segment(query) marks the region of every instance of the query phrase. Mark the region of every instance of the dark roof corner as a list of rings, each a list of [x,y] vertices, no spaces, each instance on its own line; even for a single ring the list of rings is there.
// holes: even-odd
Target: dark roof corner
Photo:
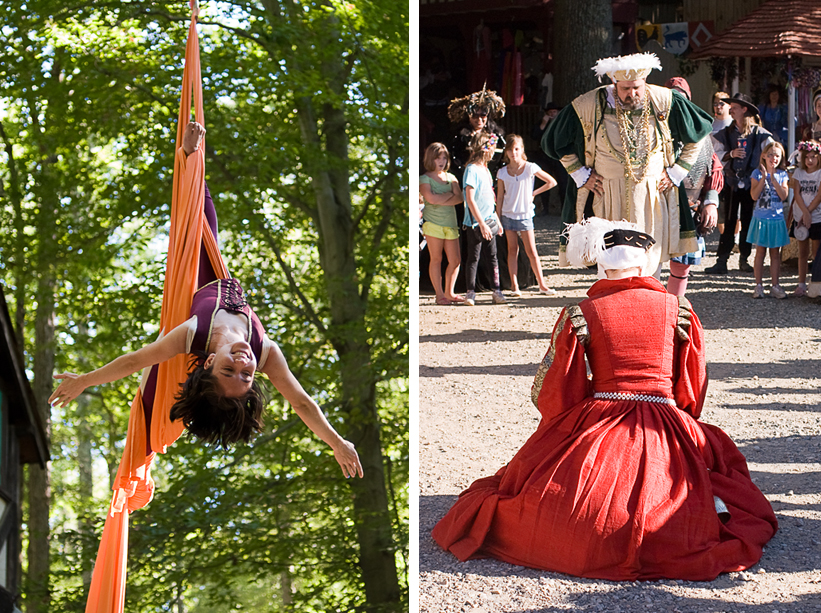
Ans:
[[[2,285],[0,285],[0,386],[4,394],[8,396],[10,409],[9,424],[14,427],[19,440],[20,458],[21,463],[39,463],[43,468],[50,458],[45,427],[42,419],[36,408],[33,392],[25,373],[25,367],[20,359],[15,336]]]

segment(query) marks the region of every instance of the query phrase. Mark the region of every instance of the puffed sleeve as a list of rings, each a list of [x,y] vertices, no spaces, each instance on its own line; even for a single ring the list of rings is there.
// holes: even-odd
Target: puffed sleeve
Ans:
[[[703,406],[707,389],[707,379],[703,329],[699,320],[687,299],[682,296],[679,300],[679,310],[677,328],[677,338],[676,361],[674,377],[674,395],[678,408],[688,413],[696,419],[700,416]]]
[[[554,328],[550,346],[538,368],[531,392],[532,399],[545,420],[549,420],[574,406],[592,394],[592,388],[587,376],[587,368],[584,355],[584,346],[588,337],[587,327],[580,306],[574,305],[564,309]]]

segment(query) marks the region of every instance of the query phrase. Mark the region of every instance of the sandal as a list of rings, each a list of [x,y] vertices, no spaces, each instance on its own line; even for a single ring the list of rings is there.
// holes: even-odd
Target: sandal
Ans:
[[[441,298],[436,298],[435,304],[441,306],[449,306],[453,304],[453,302],[443,297],[439,297]]]

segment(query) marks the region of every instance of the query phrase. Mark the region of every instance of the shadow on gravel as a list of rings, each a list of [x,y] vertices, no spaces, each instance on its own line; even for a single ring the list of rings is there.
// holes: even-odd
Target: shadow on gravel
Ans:
[[[679,597],[666,590],[663,584],[646,583],[641,585],[640,592],[628,585],[603,592],[594,591],[589,593],[569,594],[561,606],[552,606],[523,609],[514,613],[546,613],[572,610],[592,612],[599,611],[610,613],[634,613],[638,611],[692,613],[767,613],[810,612],[821,611],[821,596],[814,594],[799,596],[791,596],[789,602],[774,600],[757,604],[735,603],[727,597],[723,600],[694,597]],[[714,586],[720,579],[707,583],[683,583],[685,587],[693,587],[719,589]],[[733,580],[727,589],[744,581]]]
[[[777,436],[769,438],[738,440],[736,444],[745,456],[748,462],[752,462],[764,464],[803,463],[821,463],[821,438],[814,435],[793,435]],[[821,479],[816,484],[818,489],[816,491],[821,493]]]
[[[546,331],[543,333],[535,333],[512,331],[491,331],[476,329],[469,329],[458,333],[453,334],[433,335],[420,335],[419,340],[420,343],[429,342],[446,343],[487,342],[512,342],[538,340],[543,340],[548,344],[553,330]]]
[[[771,378],[790,379],[805,377],[809,378],[821,375],[821,359],[798,359],[786,361],[776,361],[764,363],[718,362],[709,361],[707,365],[709,378],[713,380],[719,380],[737,378],[743,378],[749,383],[732,391],[740,391],[744,393],[777,393],[776,391],[766,388],[757,388],[757,383],[751,377],[756,376]],[[799,393],[803,391],[787,387],[787,393]],[[818,393],[818,390],[807,389],[808,392]]]
[[[502,376],[526,376],[533,377],[537,366],[532,363],[527,363],[523,364],[493,365],[469,366],[458,366],[430,367],[419,365],[419,376],[432,378],[441,377],[448,375],[479,375]]]

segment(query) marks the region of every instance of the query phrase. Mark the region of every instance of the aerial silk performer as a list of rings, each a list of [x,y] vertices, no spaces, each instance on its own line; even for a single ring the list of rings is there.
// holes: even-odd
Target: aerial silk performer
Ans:
[[[192,16],[188,37],[177,131],[169,244],[163,294],[160,339],[138,350],[124,355],[88,374],[65,373],[54,376],[62,382],[48,401],[64,407],[88,387],[110,382],[143,370],[143,378],[131,407],[125,448],[113,488],[113,493],[92,577],[85,613],[121,613],[124,607],[129,514],[151,501],[155,486],[149,470],[157,453],[165,453],[185,429],[205,442],[224,447],[241,440],[248,441],[261,427],[260,417],[265,404],[253,379],[256,369],[265,374],[311,430],[332,448],[346,478],[363,475],[356,449],[333,429],[319,408],[291,373],[279,347],[267,337],[259,319],[246,303],[240,283],[231,278],[218,248],[216,213],[204,179],[204,119],[199,51],[196,23],[198,10],[191,0]],[[196,122],[190,121],[193,94]],[[189,373],[189,364],[193,359],[196,367]]]

